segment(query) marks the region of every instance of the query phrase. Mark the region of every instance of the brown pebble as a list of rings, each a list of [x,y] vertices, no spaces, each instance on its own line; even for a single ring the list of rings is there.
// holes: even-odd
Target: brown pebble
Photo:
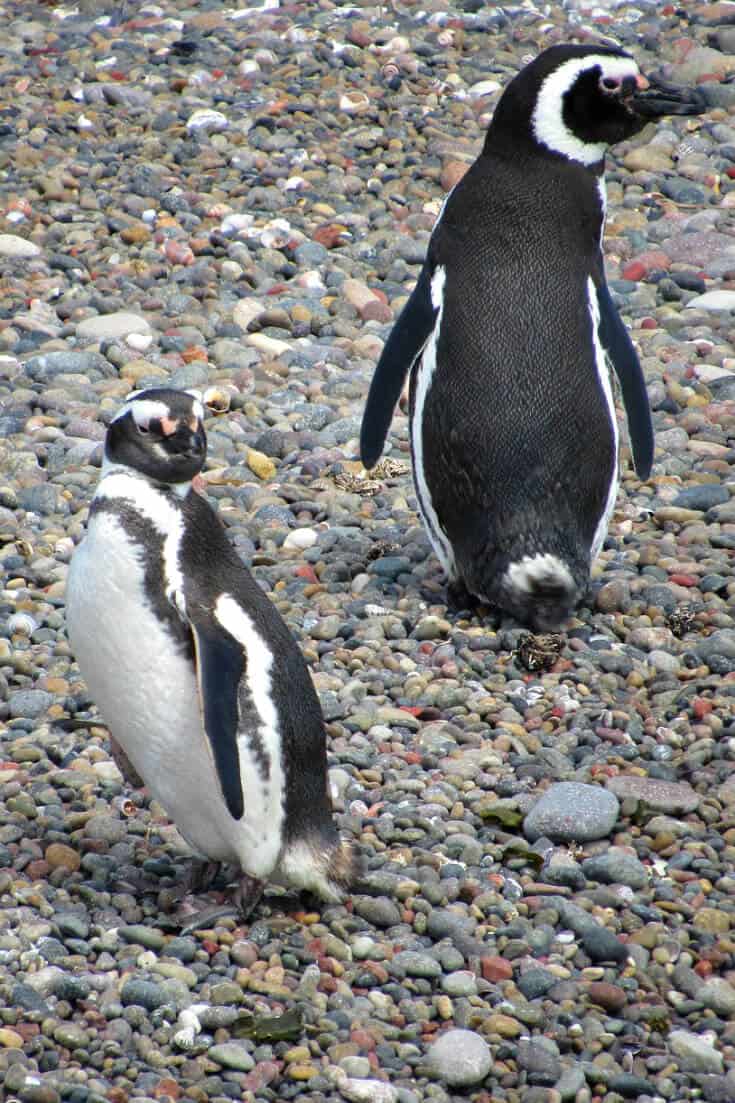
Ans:
[[[52,843],[47,848],[45,854],[45,861],[51,869],[63,868],[67,869],[71,872],[76,872],[80,867],[81,858],[78,852],[71,847],[61,843]]]
[[[449,192],[464,176],[470,167],[469,163],[461,161],[447,161],[442,167],[440,178],[440,183],[445,192]]]
[[[588,991],[591,1000],[608,1011],[614,1012],[619,1011],[624,1007],[627,1001],[627,997],[625,991],[619,987],[611,983],[603,981],[597,981],[590,983]]]

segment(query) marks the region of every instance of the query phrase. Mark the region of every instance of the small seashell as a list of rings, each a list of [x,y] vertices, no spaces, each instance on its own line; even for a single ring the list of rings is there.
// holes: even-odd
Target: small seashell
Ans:
[[[205,407],[213,414],[220,414],[225,413],[230,409],[231,401],[231,395],[225,389],[215,386],[211,386],[204,391],[202,397],[202,401]]]
[[[369,97],[362,91],[355,90],[344,93],[340,98],[339,103],[340,110],[347,114],[360,114],[367,110],[370,104]]]
[[[377,51],[381,53],[386,52],[404,52],[410,50],[410,40],[404,36],[399,35],[394,37],[384,44],[377,47]]]
[[[34,631],[38,628],[38,622],[29,614],[24,612],[20,612],[11,615],[8,619],[7,626],[11,635],[31,636]]]
[[[437,36],[438,43],[442,46],[450,46],[454,43],[455,33],[453,29],[448,28],[441,31]]]
[[[260,240],[262,245],[267,248],[281,249],[291,240],[292,232],[292,228],[289,222],[284,219],[273,219],[265,225],[260,234]]]
[[[241,61],[238,67],[239,73],[244,76],[260,71],[260,66],[257,60],[253,59],[246,59]]]
[[[399,76],[400,76],[400,67],[393,61],[391,61],[382,66],[381,71],[383,77],[386,81],[390,81]]]
[[[419,68],[419,62],[417,57],[413,54],[404,53],[395,54],[394,60],[399,66],[401,71],[406,74],[413,75],[417,75]]]

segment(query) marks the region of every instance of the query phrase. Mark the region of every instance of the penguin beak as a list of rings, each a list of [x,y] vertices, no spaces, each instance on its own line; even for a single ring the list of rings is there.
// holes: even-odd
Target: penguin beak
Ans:
[[[697,89],[675,85],[665,81],[657,76],[650,76],[646,82],[644,77],[639,83],[636,90],[627,102],[635,113],[647,119],[653,119],[668,115],[693,115],[702,114],[706,109],[706,102],[701,92]]]

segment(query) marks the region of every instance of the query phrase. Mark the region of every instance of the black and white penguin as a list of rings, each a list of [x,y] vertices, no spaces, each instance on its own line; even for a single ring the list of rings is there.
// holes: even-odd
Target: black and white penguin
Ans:
[[[697,93],[647,81],[630,55],[618,48],[560,44],[544,51],[511,81],[497,104],[480,156],[448,196],[433,231],[419,278],[383,349],[370,387],[361,430],[361,461],[370,469],[380,456],[402,386],[410,371],[410,436],[417,501],[434,551],[448,574],[451,598],[467,592],[495,605],[534,628],[553,631],[565,621],[586,589],[591,564],[601,549],[615,501],[618,478],[618,432],[608,362],[617,373],[626,410],[636,471],[643,480],[650,474],[654,445],[646,388],[638,357],[607,289],[601,244],[605,210],[604,157],[607,146],[638,133],[648,120],[664,114],[694,114],[705,109]]]
[[[159,801],[197,855],[211,862],[236,863],[243,875],[235,900],[247,914],[270,877],[336,902],[350,885],[355,871],[353,851],[338,835],[329,798],[324,724],[319,702],[300,649],[275,608],[237,556],[216,513],[191,484],[206,460],[202,404],[190,393],[161,387],[136,393],[127,400],[108,427],[102,475],[91,504],[86,536],[73,555],[67,582],[66,613],[69,638],[84,679],[111,732],[154,797]]]

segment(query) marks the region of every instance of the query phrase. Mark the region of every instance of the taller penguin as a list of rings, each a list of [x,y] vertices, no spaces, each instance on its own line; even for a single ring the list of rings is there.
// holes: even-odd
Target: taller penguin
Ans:
[[[636,352],[607,290],[601,245],[605,213],[604,157],[607,146],[634,135],[652,118],[668,114],[697,114],[704,108],[696,93],[647,81],[631,56],[618,48],[562,45],[546,49],[511,81],[497,105],[482,152],[447,199],[434,228],[419,279],[387,341],[372,380],[361,430],[361,456],[367,468],[380,457],[399,393],[410,370],[410,439],[418,504],[433,547],[456,593],[468,592],[494,604],[534,628],[553,631],[565,621],[586,589],[591,565],[603,543],[617,493],[619,436],[607,361],[620,380],[637,474],[644,480],[650,473],[655,447],[645,384]]]

